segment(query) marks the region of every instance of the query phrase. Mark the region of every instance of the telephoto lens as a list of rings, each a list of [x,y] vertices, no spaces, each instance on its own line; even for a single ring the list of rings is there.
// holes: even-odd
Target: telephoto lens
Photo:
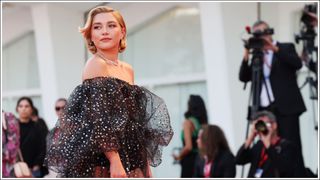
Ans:
[[[259,132],[260,132],[265,135],[269,134],[268,133],[268,129],[265,122],[262,120],[258,120],[256,124],[255,125],[255,129]]]

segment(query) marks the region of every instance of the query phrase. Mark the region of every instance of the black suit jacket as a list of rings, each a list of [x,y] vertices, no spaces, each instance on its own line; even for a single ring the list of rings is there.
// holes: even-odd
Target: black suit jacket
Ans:
[[[226,177],[235,177],[236,173],[236,170],[235,159],[232,153],[230,152],[225,151],[218,153],[218,154],[211,167],[210,173],[210,177],[221,177],[219,178]],[[197,177],[202,178],[204,177],[203,170],[204,172],[205,161],[199,154],[196,159],[195,165],[195,169],[193,177]]]
[[[265,152],[269,155],[267,160],[262,167],[263,171],[262,177],[300,177],[299,170],[299,161],[297,147],[292,142],[282,139],[279,144],[274,146],[270,146]],[[251,148],[245,149],[243,144],[239,150],[237,154],[235,159],[237,164],[242,165],[249,163],[251,163],[249,172],[248,177],[253,177],[258,167],[258,164],[260,160],[262,148],[264,147],[263,142],[259,141]]]
[[[280,114],[285,115],[300,114],[306,110],[301,93],[297,84],[296,73],[302,66],[302,63],[292,43],[277,43],[279,50],[278,52],[273,54],[271,71],[270,74],[270,81],[272,89],[273,94],[275,99],[274,105],[276,109]],[[252,75],[252,65],[247,62],[243,61],[241,65],[240,70],[239,77],[240,81],[245,82],[251,81]],[[263,78],[263,76],[260,77]]]

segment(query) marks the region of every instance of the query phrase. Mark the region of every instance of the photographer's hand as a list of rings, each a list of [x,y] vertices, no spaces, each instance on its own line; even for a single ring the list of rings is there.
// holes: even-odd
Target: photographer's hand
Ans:
[[[259,132],[259,136],[261,140],[266,148],[269,148],[271,144],[271,140],[272,130],[271,128],[268,128],[268,133],[269,134],[265,135],[264,134]]]
[[[265,45],[264,46],[264,50],[272,50],[274,52],[278,52],[279,50],[279,48],[275,45],[273,44],[271,40],[266,38],[262,38],[264,41]]]
[[[251,144],[255,138],[257,134],[257,132],[255,128],[255,123],[258,121],[253,121],[255,122],[252,122],[250,126],[251,126],[250,129],[250,133],[246,141],[245,142],[245,149],[247,149]]]

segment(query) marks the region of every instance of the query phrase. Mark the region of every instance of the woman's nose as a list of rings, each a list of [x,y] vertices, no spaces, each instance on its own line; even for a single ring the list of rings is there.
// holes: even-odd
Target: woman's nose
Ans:
[[[106,28],[108,27],[104,27],[102,33],[104,35],[108,35],[109,33],[108,29]]]

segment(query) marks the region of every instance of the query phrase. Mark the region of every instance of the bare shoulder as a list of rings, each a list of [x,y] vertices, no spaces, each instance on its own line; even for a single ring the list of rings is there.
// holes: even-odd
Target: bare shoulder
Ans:
[[[121,63],[126,70],[134,72],[133,71],[133,69],[131,65],[123,61],[121,61]]]
[[[186,119],[185,119],[183,123],[183,126],[186,128],[188,128],[192,127],[192,122],[190,120]]]
[[[195,127],[194,126],[193,122],[189,119],[185,119],[184,123],[183,124],[183,129],[186,130],[188,129],[189,130],[193,131]]]
[[[124,68],[126,72],[128,72],[129,75],[131,80],[132,84],[134,84],[134,71],[131,65],[125,62],[121,61],[121,63]]]
[[[105,76],[107,75],[105,70],[106,68],[105,62],[99,59],[100,58],[93,57],[87,61],[83,71],[82,78],[82,80],[89,79],[96,77]]]

